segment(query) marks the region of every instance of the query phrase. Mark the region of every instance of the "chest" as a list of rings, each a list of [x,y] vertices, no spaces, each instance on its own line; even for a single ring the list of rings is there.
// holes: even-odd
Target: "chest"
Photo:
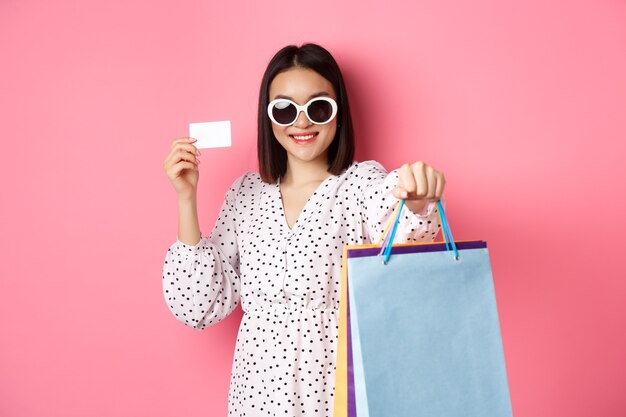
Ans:
[[[280,190],[282,206],[286,221],[289,228],[293,228],[300,214],[313,194],[319,186],[321,182],[313,182],[313,183],[298,187],[281,185]]]
[[[239,251],[241,276],[251,278],[253,285],[274,285],[273,289],[282,288],[281,279],[302,282],[302,277],[311,275],[311,279],[329,276],[336,276],[341,265],[340,259],[343,245],[347,244],[362,243],[365,231],[358,200],[353,196],[353,192],[335,177],[331,177],[324,183],[295,189],[276,184],[264,187],[258,193],[252,192],[241,193],[243,198],[238,201],[237,220],[237,246]]]

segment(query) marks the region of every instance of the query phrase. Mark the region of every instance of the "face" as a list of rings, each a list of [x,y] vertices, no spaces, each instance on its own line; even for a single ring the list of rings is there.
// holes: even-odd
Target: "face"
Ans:
[[[286,151],[289,162],[313,162],[327,164],[327,149],[334,139],[337,127],[337,116],[330,122],[323,125],[313,124],[302,111],[295,122],[289,126],[282,126],[272,123],[273,134]],[[279,98],[287,98],[300,105],[304,105],[314,97],[329,97],[337,100],[335,92],[331,83],[313,70],[295,67],[278,74],[270,84],[269,93],[269,101]]]

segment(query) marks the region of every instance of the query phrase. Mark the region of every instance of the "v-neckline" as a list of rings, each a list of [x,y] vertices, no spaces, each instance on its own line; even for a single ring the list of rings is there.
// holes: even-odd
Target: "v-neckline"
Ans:
[[[297,217],[292,227],[289,226],[285,209],[283,199],[282,193],[280,187],[280,176],[276,183],[276,188],[278,196],[279,204],[283,220],[282,224],[283,224],[286,229],[289,233],[293,233],[297,228],[304,220],[302,218],[304,212],[311,213],[307,212],[307,208],[311,205],[315,197],[319,197],[319,190],[331,179],[337,176],[330,174],[317,186],[309,198],[308,198]]]

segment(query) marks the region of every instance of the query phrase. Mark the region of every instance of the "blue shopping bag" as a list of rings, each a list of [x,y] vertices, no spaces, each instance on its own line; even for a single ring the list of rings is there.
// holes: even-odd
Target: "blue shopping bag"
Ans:
[[[401,416],[456,417],[460,416],[503,417],[512,415],[495,295],[487,246],[484,241],[454,242],[440,204],[444,234],[449,237],[445,243],[393,245],[393,230],[387,251],[369,246],[346,247],[349,337],[348,415],[363,417]]]

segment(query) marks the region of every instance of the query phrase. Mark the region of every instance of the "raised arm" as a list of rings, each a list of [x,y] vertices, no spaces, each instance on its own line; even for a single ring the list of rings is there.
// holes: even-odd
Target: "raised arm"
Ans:
[[[371,242],[377,242],[394,211],[399,200],[394,194],[398,192],[397,187],[399,179],[399,170],[395,170],[388,173],[381,165],[373,161],[361,162],[357,173],[362,195],[362,215],[366,228],[366,232]],[[394,243],[402,243],[420,241],[428,242],[434,240],[440,228],[438,211],[435,202],[428,202],[424,204],[416,204],[420,209],[404,208]]]
[[[227,194],[210,237],[201,237],[197,245],[188,245],[179,240],[168,249],[163,267],[163,293],[168,306],[176,318],[183,323],[196,329],[201,330],[220,321],[229,315],[238,305],[240,298],[239,257],[237,238],[235,196],[241,180],[237,180]]]
[[[232,312],[239,302],[240,284],[238,273],[239,261],[237,246],[235,198],[242,179],[237,180],[226,195],[216,224],[210,237],[202,237],[199,227],[196,199],[198,176],[199,152],[193,145],[193,139],[181,138],[173,142],[169,153],[164,162],[164,168],[177,193],[178,199],[178,240],[168,249],[163,266],[163,293],[168,306],[177,319],[187,325],[200,330],[218,322]]]

